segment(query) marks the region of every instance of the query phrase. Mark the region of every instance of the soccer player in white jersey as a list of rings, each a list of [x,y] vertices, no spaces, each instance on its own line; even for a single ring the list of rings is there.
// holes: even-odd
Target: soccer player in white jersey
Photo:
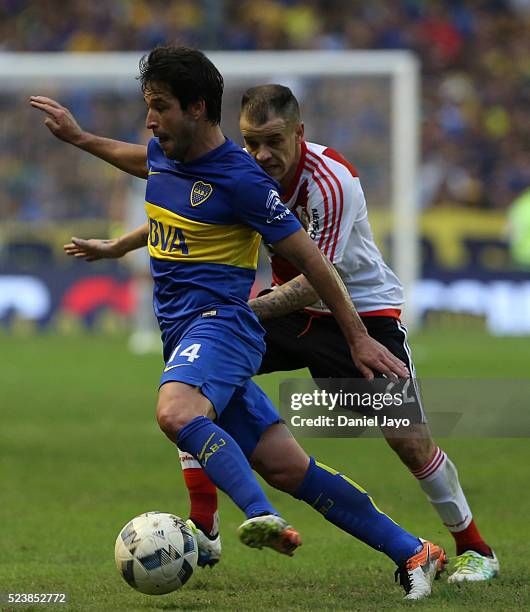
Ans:
[[[242,98],[240,125],[246,149],[266,172],[281,185],[282,200],[300,220],[312,238],[332,262],[342,278],[369,333],[405,362],[413,378],[415,373],[405,328],[400,321],[400,308],[404,300],[402,287],[397,277],[385,263],[374,241],[368,218],[364,194],[355,168],[337,152],[323,145],[306,142],[297,101],[289,89],[279,85],[265,85],[249,89]],[[265,328],[267,348],[259,373],[308,368],[315,379],[336,378],[356,378],[363,374],[354,367],[338,325],[305,278],[280,256],[271,253],[274,290],[251,301],[251,305]],[[433,441],[419,398],[415,393],[415,401],[420,417],[407,436],[399,438],[388,429],[383,430],[387,441],[416,479],[455,540],[457,557],[450,582],[489,580],[499,572],[498,560],[479,532],[459,481],[455,465]],[[215,501],[212,489],[208,500],[201,471],[187,478],[197,493],[197,513]],[[184,454],[181,458],[184,468],[198,468]]]
[[[265,85],[249,89],[242,98],[240,125],[246,148],[265,171],[280,183],[282,200],[299,218],[312,238],[333,263],[345,283],[369,333],[408,365],[412,378],[415,374],[405,328],[400,321],[400,307],[404,299],[402,287],[397,277],[385,263],[374,241],[369,223],[363,191],[355,168],[337,152],[325,146],[306,142],[297,101],[289,89],[278,85]],[[304,277],[297,274],[290,264],[277,255],[272,254],[273,282],[281,288],[252,301],[252,306],[266,329],[267,350],[260,369],[261,373],[287,369],[309,368],[314,378],[353,378],[359,375],[345,357],[345,343],[333,318]],[[451,582],[488,580],[498,574],[499,564],[493,552],[480,535],[458,478],[457,468],[433,440],[425,418],[413,426],[415,435],[399,438],[393,437],[387,429],[383,431],[389,444],[415,477],[455,540],[457,557]],[[421,403],[416,395],[417,408],[424,418]]]
[[[372,237],[363,190],[354,167],[339,154],[326,146],[306,142],[297,101],[289,89],[279,85],[265,85],[249,89],[242,98],[240,127],[247,150],[264,170],[281,185],[282,200],[299,219],[311,237],[332,262],[344,281],[370,335],[406,363],[411,375],[415,375],[405,328],[400,321],[400,308],[403,302],[403,292],[399,280],[385,263]],[[304,276],[279,256],[271,253],[274,290],[251,301],[251,305],[265,328],[267,349],[259,373],[308,368],[314,378],[354,378],[368,375],[363,368],[357,369],[351,361],[347,345],[337,324]],[[423,422],[412,425],[413,435],[398,438],[383,430],[389,444],[409,469],[455,539],[457,556],[450,582],[489,580],[499,572],[499,564],[493,552],[480,535],[458,478],[456,467],[432,439],[418,396],[415,404]],[[203,528],[200,534],[206,563],[214,564],[220,557],[216,491],[193,458],[181,453],[181,461],[192,504],[190,517]],[[92,260],[107,257],[119,257],[131,250],[145,245],[147,233],[144,227],[114,241],[74,239],[65,249],[67,254]]]

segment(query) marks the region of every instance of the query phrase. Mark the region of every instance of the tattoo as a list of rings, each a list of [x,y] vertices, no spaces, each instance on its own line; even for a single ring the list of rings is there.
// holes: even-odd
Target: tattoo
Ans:
[[[303,275],[300,275],[269,293],[254,299],[250,300],[249,305],[260,320],[265,320],[280,317],[302,309],[312,304],[319,299],[318,295]]]

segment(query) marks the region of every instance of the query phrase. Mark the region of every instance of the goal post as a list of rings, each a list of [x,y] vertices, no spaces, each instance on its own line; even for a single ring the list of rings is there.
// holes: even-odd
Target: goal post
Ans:
[[[412,328],[417,323],[414,305],[414,289],[419,273],[418,206],[419,120],[419,62],[412,52],[402,50],[359,51],[205,52],[224,76],[226,87],[223,115],[229,114],[228,129],[223,119],[223,130],[236,141],[239,136],[235,119],[241,94],[246,87],[265,82],[279,82],[291,86],[300,99],[309,139],[315,134],[315,141],[337,149],[360,169],[360,177],[367,196],[369,214],[378,207],[385,222],[390,228],[391,244],[390,263],[404,284],[406,297],[404,319]],[[0,80],[4,92],[47,93],[59,96],[62,87],[71,90],[119,90],[138,97],[138,63],[142,53],[126,52],[122,53],[0,53]],[[363,162],[357,159],[356,152],[361,144],[367,148],[370,165],[368,173],[375,188],[388,181],[388,193],[371,194],[369,181],[363,179]],[[331,116],[318,128],[323,132],[317,137],[312,129],[313,117],[321,119],[327,113]],[[372,131],[380,141],[375,147],[363,127],[363,122],[375,124]],[[340,128],[347,115],[360,115],[359,125]],[[310,105],[312,115],[307,117],[304,106]],[[383,108],[388,108],[388,118],[382,118]],[[379,116],[375,116],[374,106],[380,105]],[[69,154],[65,146],[65,160]]]

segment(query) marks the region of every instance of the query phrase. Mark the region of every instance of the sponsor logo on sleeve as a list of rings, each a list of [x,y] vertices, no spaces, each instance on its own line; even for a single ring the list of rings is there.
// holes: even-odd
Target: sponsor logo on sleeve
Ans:
[[[268,212],[267,224],[269,224],[282,219],[291,214],[289,210],[284,205],[281,201],[280,197],[277,191],[271,189],[268,195],[266,205]]]

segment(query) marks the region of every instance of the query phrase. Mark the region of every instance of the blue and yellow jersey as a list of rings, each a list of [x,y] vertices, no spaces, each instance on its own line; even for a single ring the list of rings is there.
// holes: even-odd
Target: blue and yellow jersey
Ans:
[[[261,234],[268,243],[276,242],[300,229],[300,224],[280,200],[275,182],[265,174],[248,154],[230,140],[200,158],[186,163],[168,159],[163,152],[156,137],[148,143],[148,176],[145,205],[149,223],[148,245],[154,282],[154,309],[161,328],[165,352],[169,350],[195,318],[225,305],[235,306],[233,313],[235,323],[254,343],[261,342],[262,330],[247,303],[255,275]]]

